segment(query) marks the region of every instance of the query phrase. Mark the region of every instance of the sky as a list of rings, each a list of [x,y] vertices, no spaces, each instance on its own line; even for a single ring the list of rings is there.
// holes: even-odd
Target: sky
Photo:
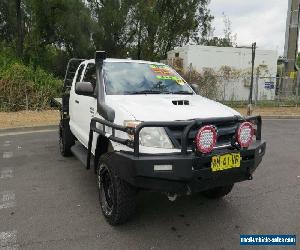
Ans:
[[[229,18],[232,25],[232,33],[237,33],[237,42],[238,46],[251,46],[251,42],[256,42],[258,47],[262,49],[268,49],[277,50],[279,55],[283,55],[285,37],[286,21],[288,0],[211,0],[209,7],[212,14],[215,18],[213,22],[213,26],[215,29],[214,36],[223,36],[224,32],[223,11]]]

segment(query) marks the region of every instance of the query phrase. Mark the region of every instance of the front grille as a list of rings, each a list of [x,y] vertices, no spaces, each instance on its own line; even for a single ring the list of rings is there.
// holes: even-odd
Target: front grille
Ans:
[[[210,124],[213,125],[217,128],[217,135],[218,133],[216,148],[221,147],[229,145],[231,145],[232,138],[234,137],[238,124],[237,122],[219,122],[221,123]],[[185,128],[185,126],[171,126],[165,128],[167,133],[172,141],[175,147],[176,148],[180,149],[182,144],[182,134]],[[194,126],[190,131],[188,135],[188,143],[187,145],[189,150],[194,149],[195,147],[194,139],[198,131],[201,126]]]

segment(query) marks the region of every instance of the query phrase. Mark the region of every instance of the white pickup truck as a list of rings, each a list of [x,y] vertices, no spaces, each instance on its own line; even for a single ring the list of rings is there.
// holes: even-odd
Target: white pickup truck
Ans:
[[[244,117],[232,109],[221,104],[198,95],[188,83],[172,68],[161,63],[123,59],[107,59],[105,52],[97,51],[94,60],[71,59],[67,69],[61,106],[61,120],[59,128],[60,148],[62,156],[76,155],[85,165],[87,169],[93,168],[97,176],[97,184],[102,212],[108,222],[112,225],[124,223],[134,213],[136,193],[141,190],[149,190],[163,192],[173,201],[177,195],[196,193],[201,193],[209,198],[220,198],[229,193],[236,182],[252,179],[252,174],[260,163],[265,153],[266,144],[261,138],[261,117]],[[72,70],[72,64],[79,66]]]

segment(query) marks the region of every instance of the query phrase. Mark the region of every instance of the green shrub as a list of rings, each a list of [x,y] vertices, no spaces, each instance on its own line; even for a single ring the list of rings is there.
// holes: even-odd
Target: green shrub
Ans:
[[[49,108],[50,99],[59,95],[62,87],[62,81],[54,77],[54,76],[39,68],[34,69],[30,66],[25,66],[24,64],[17,62],[12,62],[11,64],[1,65],[0,72],[0,110],[5,111],[32,110],[36,110]]]

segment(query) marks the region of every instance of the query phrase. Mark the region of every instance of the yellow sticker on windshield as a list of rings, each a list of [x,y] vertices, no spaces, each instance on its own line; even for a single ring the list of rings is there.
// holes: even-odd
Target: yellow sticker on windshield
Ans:
[[[176,79],[176,83],[180,85],[184,85],[184,81],[181,79],[177,80]]]
[[[154,69],[157,68],[164,68],[169,69],[170,67],[166,65],[150,65],[150,68]]]

